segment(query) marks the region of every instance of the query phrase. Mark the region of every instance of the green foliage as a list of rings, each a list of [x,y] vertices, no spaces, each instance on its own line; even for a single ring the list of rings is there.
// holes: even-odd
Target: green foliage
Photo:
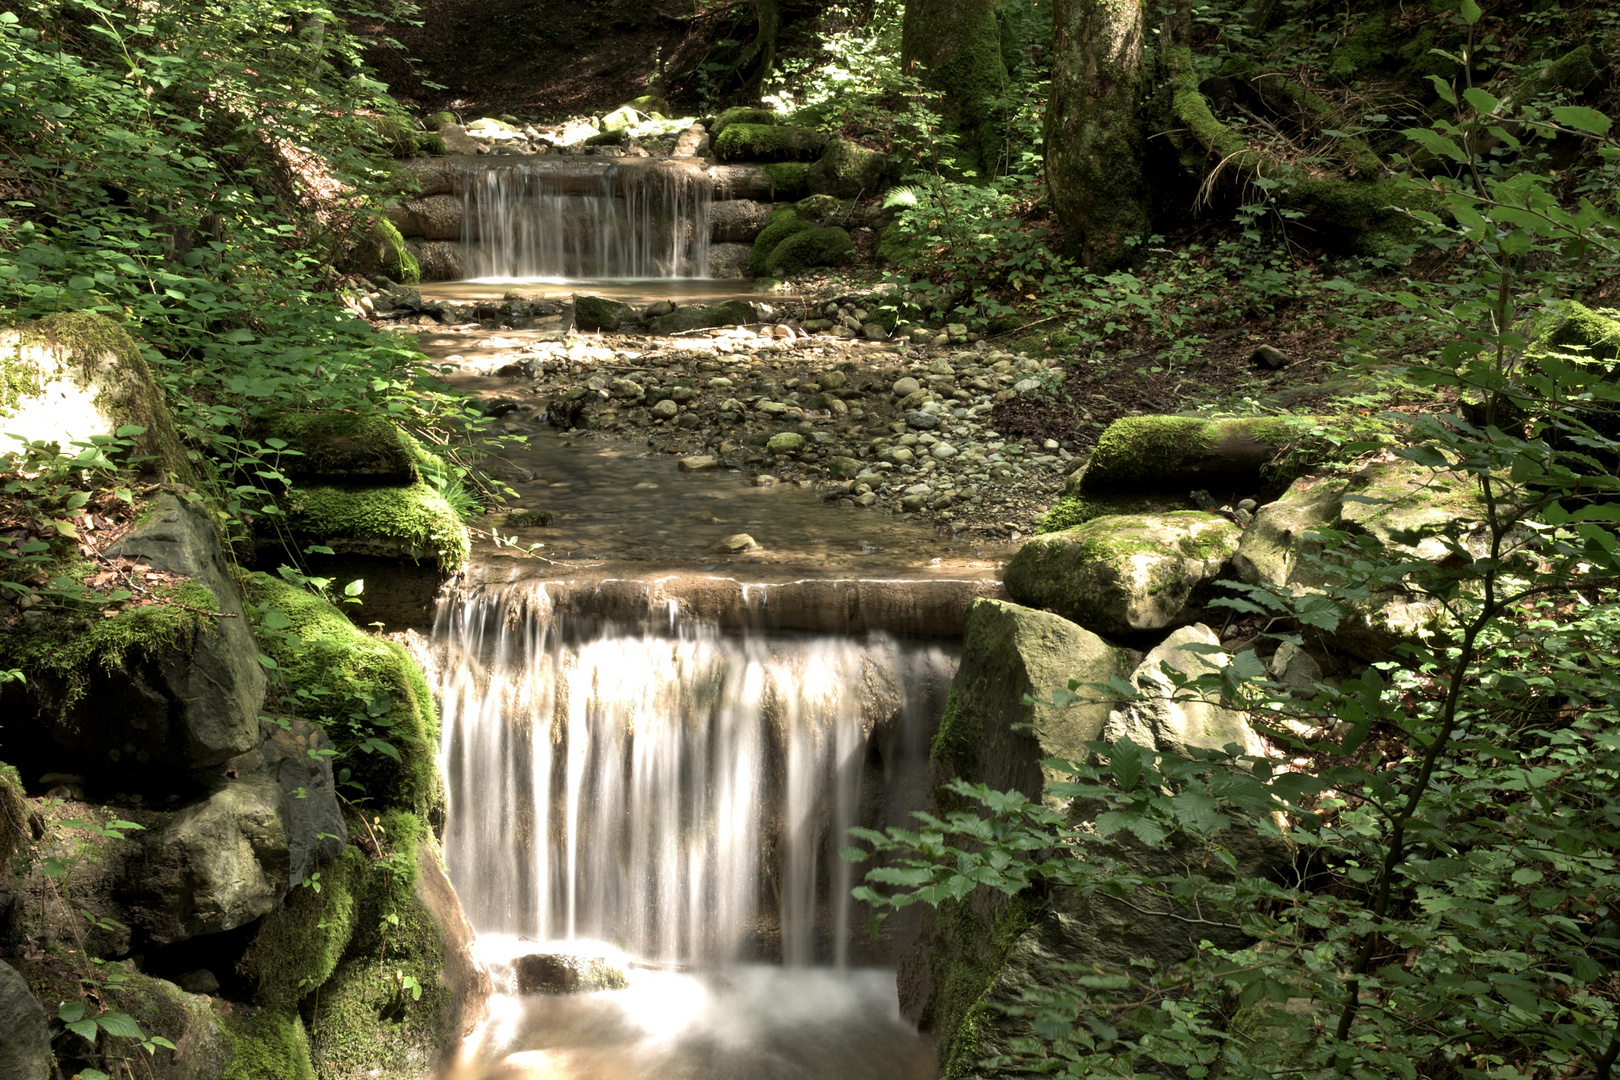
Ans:
[[[315,1080],[315,1073],[310,1061],[309,1041],[301,1017],[265,1010],[232,1031],[232,1057],[224,1076],[226,1080]]]
[[[1077,971],[1025,996],[1034,1034],[1011,1043],[1024,1068],[1065,1076],[1382,1077],[1532,1078],[1562,1073],[1608,1077],[1620,1052],[1620,942],[1612,899],[1620,882],[1620,824],[1612,797],[1620,769],[1620,672],[1612,658],[1620,642],[1620,484],[1611,471],[1620,443],[1585,420],[1589,400],[1620,400],[1620,386],[1591,380],[1577,354],[1550,353],[1531,371],[1520,364],[1533,339],[1523,314],[1550,300],[1562,281],[1558,254],[1620,247],[1620,220],[1587,201],[1561,205],[1547,176],[1492,174],[1445,122],[1412,136],[1462,166],[1461,178],[1434,183],[1447,213],[1426,218],[1467,253],[1462,273],[1396,295],[1414,322],[1362,323],[1364,349],[1410,348],[1422,333],[1430,348],[1407,358],[1407,379],[1483,399],[1481,422],[1430,416],[1393,455],[1421,468],[1470,476],[1483,500],[1483,541],[1443,540],[1444,554],[1431,559],[1385,554],[1339,535],[1329,599],[1274,587],[1216,603],[1289,621],[1272,632],[1297,644],[1310,626],[1330,630],[1359,603],[1394,592],[1436,605],[1444,614],[1433,637],[1405,642],[1398,658],[1300,696],[1269,680],[1254,652],[1237,653],[1221,671],[1192,681],[1167,670],[1179,697],[1246,709],[1283,752],[1283,761],[1243,757],[1238,747],[1183,756],[1145,751],[1127,741],[1089,744],[1087,760],[1047,763],[1065,774],[1045,795],[1075,802],[1076,818],[1024,797],[957,782],[951,792],[975,808],[922,819],[920,829],[860,834],[886,860],[858,894],[879,909],[961,899],[980,886],[1018,896],[1039,884],[1248,939],[1249,946],[1218,948],[1206,940],[1185,964]],[[1287,842],[1295,858],[1275,879],[1242,877],[1236,851],[1256,836]],[[1554,120],[1615,156],[1602,115],[1567,111]],[[1051,705],[1130,697],[1132,688],[1071,685]],[[1499,104],[1470,91],[1467,106],[1494,117]],[[1541,418],[1502,426],[1501,414]]]

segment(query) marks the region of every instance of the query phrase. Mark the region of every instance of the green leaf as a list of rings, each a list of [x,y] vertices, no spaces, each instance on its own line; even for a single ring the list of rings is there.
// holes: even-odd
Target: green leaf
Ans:
[[[1459,11],[1465,21],[1471,25],[1477,24],[1482,16],[1482,11],[1476,0],[1461,0]]]
[[[80,1020],[65,1024],[67,1029],[93,1043],[97,1037],[98,1027],[95,1020]]]
[[[1612,121],[1607,115],[1595,109],[1578,106],[1560,106],[1552,108],[1551,113],[1557,124],[1605,137],[1611,129]]]
[[[126,1013],[118,1012],[107,1012],[96,1018],[96,1022],[103,1030],[117,1037],[140,1039],[144,1036],[139,1027],[132,1017]]]
[[[67,1023],[76,1022],[83,1018],[86,1009],[85,1002],[64,1002],[59,1005],[58,1018]]]
[[[1500,107],[1500,100],[1485,91],[1476,87],[1470,87],[1464,91],[1463,96],[1466,101],[1481,114],[1495,114]]]

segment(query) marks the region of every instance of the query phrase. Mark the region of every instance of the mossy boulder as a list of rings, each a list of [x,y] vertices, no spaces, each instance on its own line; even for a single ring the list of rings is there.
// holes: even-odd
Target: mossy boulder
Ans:
[[[826,146],[828,137],[823,133],[812,129],[783,125],[737,123],[726,126],[714,140],[715,153],[719,160],[729,162],[743,161],[758,162],[813,161],[820,157]]]
[[[793,204],[792,211],[799,219],[820,227],[826,227],[847,220],[853,208],[853,204],[829,194],[814,194],[799,200]]]
[[[626,106],[648,115],[658,114],[663,117],[669,117],[673,115],[673,111],[667,99],[654,93],[637,97],[626,102]]]
[[[317,1080],[310,1058],[309,1038],[301,1018],[296,1014],[265,1011],[228,1029],[232,1050],[231,1059],[222,1080]]]
[[[1083,495],[1078,493],[1078,480],[1071,476],[1064,493],[1036,523],[1036,535],[1058,532],[1078,526],[1100,517],[1141,514],[1158,514],[1199,509],[1190,498],[1168,493],[1141,495]],[[1073,494],[1068,491],[1069,486],[1077,489]]]
[[[346,272],[368,277],[382,274],[397,282],[416,285],[421,279],[420,265],[407,246],[398,227],[386,217],[379,217],[357,234],[352,234],[347,250],[337,261]]]
[[[56,444],[64,452],[77,453],[71,444],[117,434],[121,428],[142,428],[133,438],[135,455],[151,459],[146,467],[185,482],[194,481],[193,472],[166,403],[164,392],[148,365],[142,346],[122,324],[97,313],[66,313],[0,330],[0,452],[19,449],[21,440]]]
[[[423,128],[430,132],[437,132],[446,125],[456,123],[456,118],[454,114],[448,111],[439,111],[426,115],[422,121]]]
[[[785,454],[797,453],[805,444],[805,437],[797,432],[782,432],[770,437],[765,447],[770,453]]]
[[[712,305],[689,305],[681,307],[666,315],[649,320],[647,329],[654,334],[668,334],[701,329],[750,324],[758,321],[758,313],[752,304],[741,300],[732,300]]]
[[[1531,339],[1522,362],[1509,378],[1497,380],[1500,392],[1490,410],[1485,397],[1476,391],[1465,392],[1461,404],[1466,416],[1477,425],[1492,423],[1503,429],[1521,429],[1530,424],[1552,429],[1547,437],[1558,438],[1561,421],[1574,420],[1591,427],[1599,434],[1610,438],[1620,435],[1620,403],[1606,399],[1620,379],[1620,310],[1591,308],[1574,301],[1559,301],[1526,321],[1521,330]],[[1556,375],[1559,387],[1555,403],[1538,390],[1550,375]],[[1602,395],[1592,392],[1602,386]]]
[[[1217,581],[1226,574],[1238,549],[1240,530],[1234,523],[1219,515],[1190,511],[1163,514],[1102,517],[1073,528],[1036,537],[1024,545],[1006,567],[1005,582],[1008,594],[1019,602],[1053,611],[1097,633],[1129,638],[1194,622],[1200,617]]]
[[[628,985],[628,978],[622,968],[599,956],[552,953],[536,953],[517,958],[513,965],[519,992],[524,995],[589,993],[625,989]]]
[[[403,237],[443,241],[460,241],[463,235],[464,203],[458,195],[438,194],[391,205],[387,210],[388,218],[398,229]]]
[[[574,326],[581,331],[617,332],[637,327],[638,319],[635,310],[631,305],[604,297],[587,294],[576,294],[574,298]]]
[[[846,230],[836,227],[824,227],[795,232],[777,245],[766,260],[766,273],[774,277],[788,277],[811,269],[843,266],[854,260],[855,252],[853,240]]]
[[[331,485],[317,485],[295,488],[285,497],[285,525],[297,540],[329,546],[334,552],[435,562],[443,572],[452,572],[463,564],[470,553],[470,537],[459,515],[436,488],[421,480],[407,486],[353,488]]]
[[[770,187],[770,198],[775,199],[793,199],[808,194],[810,190],[809,171],[810,166],[802,162],[775,162],[761,166],[762,171]]]
[[[277,462],[281,471],[296,480],[335,483],[361,483],[403,486],[420,480],[415,446],[392,419],[377,413],[324,412],[320,413],[281,413],[265,421],[265,438],[283,440],[294,453],[283,454]]]
[[[1348,457],[1344,447],[1359,438],[1374,440],[1388,430],[1378,421],[1321,417],[1220,417],[1130,416],[1113,422],[1104,432],[1083,471],[1074,478],[1065,493],[1089,495],[1175,491],[1204,487],[1250,491],[1277,490],[1315,466]]]
[[[729,127],[736,124],[742,124],[760,126],[775,126],[779,121],[779,117],[769,110],[753,107],[739,106],[724,110],[708,127],[711,136],[716,139]]]
[[[866,148],[847,139],[833,138],[829,142],[819,162],[813,167],[809,179],[810,185],[817,190],[841,199],[852,199],[864,196],[870,197],[882,189],[888,180],[889,160],[887,155]]]
[[[791,207],[785,207],[774,212],[770,222],[755,239],[747,268],[749,275],[756,278],[764,276],[771,256],[779,245],[790,236],[814,228],[813,223],[800,219]]]
[[[1370,595],[1363,599],[1336,604],[1338,625],[1322,633],[1330,644],[1371,661],[1390,658],[1404,645],[1419,644],[1444,627],[1444,606],[1439,600],[1416,591],[1407,572],[1414,562],[1442,563],[1455,557],[1455,547],[1476,558],[1484,555],[1488,545],[1485,506],[1476,481],[1467,475],[1425,469],[1403,462],[1372,464],[1350,478],[1301,478],[1281,498],[1260,508],[1244,535],[1233,563],[1240,580],[1288,588],[1301,597],[1347,586]],[[1368,581],[1346,568],[1361,561],[1406,567]],[[1330,545],[1335,532],[1349,537],[1347,546]]]

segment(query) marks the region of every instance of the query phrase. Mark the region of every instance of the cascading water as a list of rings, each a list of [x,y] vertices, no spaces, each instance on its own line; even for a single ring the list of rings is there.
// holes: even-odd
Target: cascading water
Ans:
[[[469,1049],[468,1077],[553,1076],[719,1075],[713,1041],[732,1042],[726,1076],[925,1076],[927,1049],[898,1019],[892,974],[856,971],[838,975],[865,926],[851,926],[851,869],[836,853],[849,826],[899,823],[925,799],[927,740],[956,664],[945,648],[873,634],[860,638],[728,635],[670,612],[651,625],[622,629],[557,613],[544,585],[473,587],[442,608],[434,642],[450,810],[444,842],[449,874],[509,996],[517,988],[506,962],[523,952],[588,953],[606,941],[629,958],[629,989],[568,1000],[497,996],[492,1022]],[[579,1065],[579,1031],[615,1027],[614,1064]],[[818,1026],[837,1023],[850,1060],[827,1054]],[[821,1003],[803,1016],[781,1008],[781,996],[809,995]],[[545,1069],[506,1072],[537,1054],[547,1055]],[[768,1068],[745,1064],[761,1053],[776,1063]],[[783,1047],[805,1043],[803,1062]]]
[[[462,173],[463,266],[470,279],[487,280],[705,277],[708,272],[712,183],[702,171],[679,163],[635,159],[611,161],[541,159],[489,165]]]

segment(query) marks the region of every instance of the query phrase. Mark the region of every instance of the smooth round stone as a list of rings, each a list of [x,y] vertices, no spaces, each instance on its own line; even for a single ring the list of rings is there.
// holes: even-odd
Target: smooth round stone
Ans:
[[[836,370],[823,373],[820,377],[820,386],[822,390],[834,390],[841,389],[846,383],[846,377],[844,373]]]
[[[753,482],[755,486],[765,487],[775,485],[779,482],[777,477],[769,474],[761,474],[756,476]]]
[[[919,495],[905,495],[901,500],[902,511],[910,513],[919,512],[925,508],[927,500],[927,495],[917,494]]]
[[[771,437],[767,444],[767,449],[774,453],[789,453],[798,451],[805,444],[805,437],[797,432],[783,432]]]
[[[649,410],[650,414],[657,419],[666,420],[673,419],[679,412],[679,406],[675,401],[667,399],[654,404]]]
[[[921,430],[930,430],[938,426],[940,422],[940,418],[937,412],[932,412],[921,410],[914,410],[906,414],[905,419],[908,426]]]
[[[1031,378],[1028,378],[1017,381],[1013,386],[1013,391],[1020,393],[1024,393],[1033,391],[1039,389],[1041,384],[1038,380]]]
[[[921,387],[917,379],[909,377],[901,377],[891,387],[894,396],[904,398],[916,393]]]
[[[732,553],[737,553],[756,549],[760,546],[749,534],[741,533],[723,538],[717,545],[717,550]]]
[[[931,452],[934,459],[945,460],[957,456],[958,452],[956,448],[947,443],[939,443],[933,447]]]
[[[856,505],[864,508],[868,508],[876,504],[878,500],[878,496],[875,492],[869,491],[860,494],[853,500]]]

